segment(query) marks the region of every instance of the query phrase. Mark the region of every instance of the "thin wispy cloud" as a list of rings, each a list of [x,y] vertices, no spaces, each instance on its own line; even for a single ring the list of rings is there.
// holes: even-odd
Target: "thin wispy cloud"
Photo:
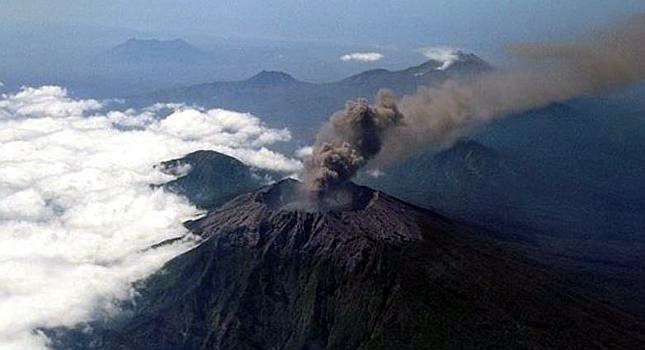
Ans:
[[[438,62],[442,65],[436,69],[440,70],[444,70],[448,68],[455,62],[459,59],[460,50],[448,47],[428,47],[420,49],[420,52],[427,58]]]
[[[378,61],[384,58],[383,54],[376,52],[356,52],[354,53],[349,53],[344,55],[340,57],[340,60],[345,62],[349,61],[368,62],[373,62]]]

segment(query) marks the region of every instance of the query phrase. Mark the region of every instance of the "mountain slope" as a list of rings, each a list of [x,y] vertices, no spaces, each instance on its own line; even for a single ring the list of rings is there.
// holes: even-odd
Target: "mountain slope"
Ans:
[[[556,104],[523,113],[489,125],[470,140],[459,142],[449,149],[441,152],[427,152],[382,169],[383,173],[379,178],[363,177],[360,182],[424,207],[431,207],[452,218],[483,226],[489,235],[507,242],[544,264],[565,272],[571,284],[606,301],[644,317],[645,267],[642,257],[645,250],[645,240],[642,234],[645,223],[645,188],[642,181],[645,167],[645,144],[641,135],[645,134],[645,123],[622,113],[620,108],[596,99]]]
[[[520,164],[493,149],[473,140],[461,140],[448,149],[438,152],[422,152],[400,163],[387,166],[379,177],[363,175],[360,182],[387,192],[423,207],[440,208],[452,217],[471,220],[475,218],[484,219],[495,215],[503,208],[513,203],[513,197],[518,195],[510,189],[520,190],[520,178],[527,175]]]
[[[490,70],[491,66],[473,54],[461,54],[458,60],[445,70],[440,70],[441,62],[430,60],[420,65],[397,71],[382,70],[371,70],[347,78],[337,82],[318,84],[302,82],[283,72],[270,72],[264,71],[249,79],[241,81],[208,83],[153,92],[149,94],[126,98],[127,104],[134,106],[144,106],[160,102],[180,102],[208,107],[215,107],[250,112],[262,117],[264,121],[274,126],[287,127],[293,132],[295,139],[303,144],[309,143],[319,126],[334,112],[341,108],[347,100],[357,97],[373,97],[380,88],[390,88],[400,95],[414,93],[418,87],[435,85],[453,77],[466,77]]]
[[[164,162],[160,164],[162,171],[180,177],[162,185],[167,190],[185,196],[196,206],[206,209],[212,209],[222,204],[228,200],[242,193],[249,192],[260,187],[274,177],[278,177],[279,175],[268,171],[252,168],[232,157],[213,151],[196,151],[181,158]]]
[[[380,192],[351,184],[342,190],[343,206],[321,211],[298,210],[298,183],[287,180],[232,200],[197,223],[195,230],[206,239],[200,246],[168,263],[159,273],[145,281],[128,314],[119,319],[70,332],[63,330],[52,331],[55,348],[144,349],[249,349],[253,348],[308,349],[481,349],[639,348],[644,346],[643,325],[615,310],[566,290],[556,276],[527,260],[470,234],[468,229],[432,212],[408,204]]]
[[[444,62],[431,59],[419,65],[396,71],[392,71],[384,69],[376,69],[363,72],[349,77],[340,81],[341,84],[345,84],[349,86],[358,87],[367,91],[373,91],[385,87],[393,89],[402,94],[409,94],[414,93],[419,86],[431,86],[446,80],[447,78],[467,77],[491,70],[491,66],[476,55],[460,52],[456,54],[455,61],[445,68],[443,68]]]

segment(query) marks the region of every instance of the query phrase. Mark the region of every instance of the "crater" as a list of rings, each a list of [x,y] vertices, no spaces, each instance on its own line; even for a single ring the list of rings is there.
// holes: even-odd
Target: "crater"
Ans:
[[[375,195],[374,191],[368,188],[351,183],[347,183],[336,187],[322,194],[309,191],[301,182],[290,178],[285,179],[266,189],[257,199],[275,211],[329,212],[358,211],[365,209],[371,202]]]

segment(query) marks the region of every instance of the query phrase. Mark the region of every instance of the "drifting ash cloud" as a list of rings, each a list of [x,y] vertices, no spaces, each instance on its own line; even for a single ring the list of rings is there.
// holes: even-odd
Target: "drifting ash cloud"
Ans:
[[[100,112],[105,106],[99,101],[73,99],[60,87],[47,86],[38,88],[24,88],[16,94],[0,94],[0,254],[0,349],[42,349],[47,347],[47,337],[34,330],[43,327],[71,326],[120,311],[113,301],[133,297],[132,283],[156,271],[168,260],[194,246],[196,241],[183,226],[182,222],[201,214],[184,199],[160,189],[152,189],[148,184],[168,182],[172,177],[157,170],[153,166],[164,160],[177,158],[196,150],[211,149],[232,155],[256,167],[291,172],[300,169],[300,162],[268,150],[266,146],[289,139],[288,131],[268,128],[252,115],[217,109],[204,111],[177,105],[157,105],[142,111]],[[149,249],[158,242],[184,236],[179,242]]]
[[[340,57],[340,60],[346,62],[350,61],[367,62],[375,62],[380,60],[384,58],[383,54],[375,52],[356,52],[354,53],[349,53],[344,55]]]
[[[438,87],[421,89],[416,95],[403,97],[397,104],[405,117],[404,127],[393,129],[390,133],[378,161],[394,161],[427,147],[448,147],[456,140],[481,125],[514,113],[585,95],[595,95],[609,92],[645,79],[645,16],[639,16],[610,30],[574,43],[552,44],[545,43],[514,45],[509,50],[519,61],[520,67],[512,70],[498,70],[469,81],[449,81]]]
[[[402,159],[409,155],[431,147],[446,147],[478,126],[513,113],[588,94],[601,94],[645,79],[645,16],[640,16],[607,32],[599,34],[589,40],[568,44],[529,44],[512,46],[511,51],[525,63],[521,68],[506,71],[500,70],[468,80],[451,80],[437,87],[420,89],[416,95],[404,97],[396,103],[394,97],[389,97],[384,107],[382,97],[377,97],[377,106],[369,107],[364,99],[349,104],[347,109],[332,116],[326,126],[318,133],[311,157],[307,160],[303,176],[312,191],[321,192],[350,180],[357,171],[371,160],[377,165]],[[381,123],[380,111],[399,116],[396,123]],[[451,56],[442,54],[449,63]]]

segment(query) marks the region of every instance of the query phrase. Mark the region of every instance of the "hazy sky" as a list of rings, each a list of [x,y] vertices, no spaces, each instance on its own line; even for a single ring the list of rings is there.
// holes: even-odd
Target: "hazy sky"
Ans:
[[[578,32],[591,26],[602,25],[618,18],[645,11],[645,0],[610,0],[487,0],[483,1],[461,0],[403,0],[395,1],[373,0],[283,0],[275,1],[241,0],[228,1],[122,0],[99,1],[89,0],[1,0],[0,5],[0,22],[9,25],[24,22],[36,23],[55,22],[66,24],[88,24],[132,29],[178,36],[204,35],[228,37],[269,38],[302,41],[321,41],[408,46],[432,44],[478,45],[514,40],[528,40]]]
[[[550,41],[571,38],[645,11],[645,0],[453,0],[276,0],[272,1],[242,0],[215,1],[211,0],[0,0],[0,79],[7,86],[53,83],[71,87],[77,92],[86,91],[87,85],[116,86],[120,92],[125,85],[144,82],[155,87],[167,86],[153,79],[168,76],[173,85],[218,80],[244,79],[263,69],[283,70],[309,81],[332,81],[372,68],[400,69],[423,62],[420,48],[435,46],[456,48],[475,53],[496,65],[503,65],[506,58],[503,48],[506,44],[527,41]],[[218,61],[211,70],[189,67],[170,74],[152,74],[143,68],[136,77],[126,72],[108,70],[103,76],[93,64],[101,54],[132,37],[166,39],[182,38],[199,48],[213,53]],[[361,63],[339,60],[347,52],[378,52],[384,54],[383,60]],[[96,89],[88,89],[87,94],[98,93]],[[113,94],[113,87],[105,94]]]

